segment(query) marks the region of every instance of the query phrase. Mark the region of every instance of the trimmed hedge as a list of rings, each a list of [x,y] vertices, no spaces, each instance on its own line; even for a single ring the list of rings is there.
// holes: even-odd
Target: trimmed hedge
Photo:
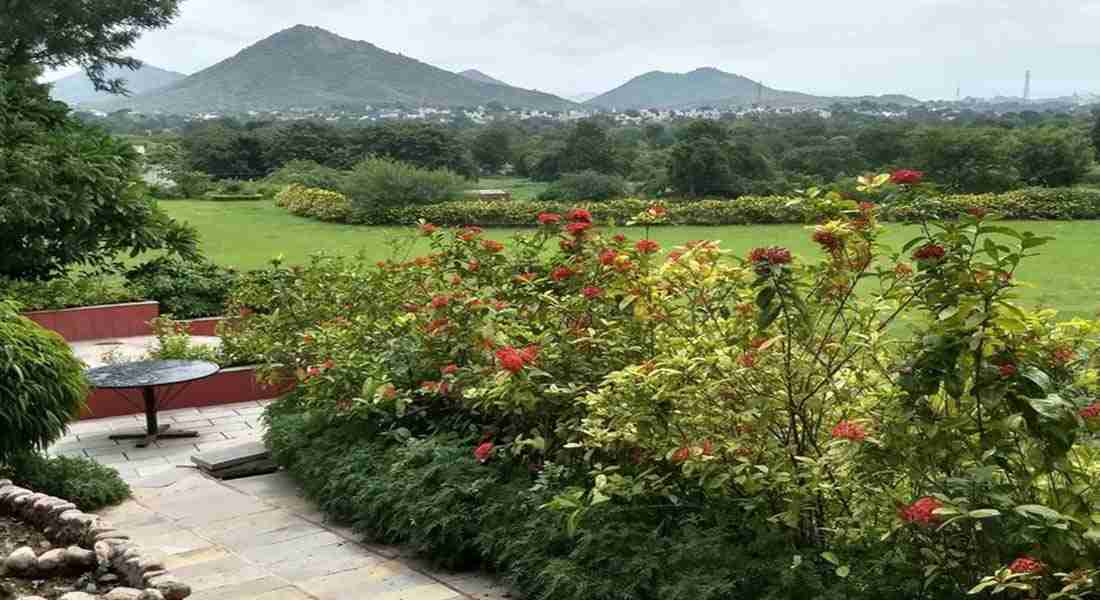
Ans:
[[[278,194],[275,199],[276,205],[286,208],[291,213],[296,215],[325,221],[338,222],[348,222],[351,215],[351,204],[347,197],[340,193],[317,188],[309,188],[296,184],[291,184]]]
[[[562,213],[577,207],[588,209],[597,222],[625,223],[652,205],[655,201],[631,198],[598,202],[500,201],[465,200],[418,206],[349,212],[345,222],[373,225],[412,225],[422,220],[439,225],[454,226],[470,225],[518,227],[533,226],[540,212]],[[904,221],[923,213],[938,219],[950,219],[970,209],[981,208],[1011,220],[1077,220],[1100,219],[1100,190],[1076,187],[1072,188],[1030,188],[998,194],[954,195],[884,206],[881,215],[885,220]],[[668,223],[676,225],[732,225],[802,223],[814,220],[820,208],[811,204],[794,202],[797,198],[782,196],[745,196],[731,200],[711,199],[699,200],[673,199],[660,201],[668,210]]]

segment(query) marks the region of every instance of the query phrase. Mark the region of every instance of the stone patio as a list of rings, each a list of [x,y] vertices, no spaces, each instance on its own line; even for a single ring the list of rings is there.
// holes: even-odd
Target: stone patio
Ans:
[[[354,531],[329,522],[310,502],[304,499],[286,473],[277,473],[219,483],[195,470],[189,458],[197,452],[261,439],[263,402],[160,412],[161,421],[200,431],[200,438],[161,441],[146,449],[137,449],[132,442],[115,442],[107,438],[113,432],[139,429],[145,424],[141,415],[77,422],[66,437],[50,449],[51,454],[85,456],[118,469],[134,489],[134,499],[100,514],[124,530],[147,551],[159,550],[172,573],[193,587],[193,600],[361,600],[456,600],[464,598],[491,600],[512,597],[507,588],[483,574],[455,574],[436,571],[397,548],[361,543]]]

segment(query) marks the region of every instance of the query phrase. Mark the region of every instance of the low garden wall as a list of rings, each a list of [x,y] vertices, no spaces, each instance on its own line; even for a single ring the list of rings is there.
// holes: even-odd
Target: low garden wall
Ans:
[[[55,548],[46,550],[26,546],[19,548],[4,561],[8,576],[42,579],[60,572],[77,573],[94,573],[99,581],[107,581],[106,575],[113,575],[118,584],[104,597],[80,591],[64,595],[62,599],[69,596],[89,599],[108,598],[112,600],[119,598],[181,600],[191,595],[190,587],[171,575],[163,563],[134,544],[127,535],[96,515],[82,512],[72,502],[13,485],[11,480],[0,479],[0,515],[10,516],[42,532]]]
[[[148,301],[53,310],[46,310],[23,313],[26,317],[45,328],[57,332],[69,342],[118,337],[131,337],[148,335],[152,333],[151,321],[159,316],[159,304],[154,301]]]

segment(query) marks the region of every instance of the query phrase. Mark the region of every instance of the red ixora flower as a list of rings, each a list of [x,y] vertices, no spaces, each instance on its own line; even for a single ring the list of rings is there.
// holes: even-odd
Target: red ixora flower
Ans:
[[[681,447],[673,454],[671,458],[672,462],[679,463],[685,462],[691,455],[691,449],[687,447]]]
[[[501,368],[514,374],[520,372],[527,366],[531,365],[537,360],[539,352],[539,348],[533,345],[520,350],[510,346],[505,347],[497,351],[495,355],[500,364]]]
[[[1009,378],[1013,377],[1017,374],[1018,370],[1017,366],[1012,363],[1005,363],[998,367],[999,374],[1004,378]]]
[[[599,258],[600,263],[605,266],[610,266],[614,265],[619,255],[615,250],[608,249],[600,253]]]
[[[1009,566],[1009,570],[1014,573],[1039,573],[1043,571],[1045,567],[1042,562],[1029,556],[1021,556],[1013,561]]]
[[[792,259],[790,251],[782,247],[774,247],[764,248],[754,248],[749,255],[749,259],[756,267],[757,274],[762,275],[768,274],[770,270],[769,267],[779,266],[790,263]]]
[[[623,234],[616,234],[611,238],[617,243],[624,243],[627,239],[625,235]]]
[[[988,210],[982,207],[971,207],[966,210],[967,213],[976,218],[981,219],[988,215]]]
[[[551,277],[554,281],[559,282],[563,281],[569,278],[575,274],[573,270],[568,267],[561,266],[554,269],[551,273]]]
[[[448,306],[451,300],[449,296],[445,295],[438,295],[433,297],[430,303],[431,307],[438,310],[444,308]]]
[[[582,209],[572,209],[567,214],[567,219],[572,222],[591,222],[592,218],[591,214],[588,210]]]
[[[943,246],[936,244],[927,244],[917,249],[912,255],[915,260],[939,260],[944,258],[946,254],[946,250]]]
[[[455,364],[449,364],[441,368],[441,375],[453,375],[458,372],[459,367]]]
[[[540,224],[545,225],[554,225],[559,223],[562,219],[561,214],[544,212],[539,214],[537,218]]]
[[[1076,358],[1076,354],[1073,349],[1064,347],[1062,347],[1055,350],[1052,355],[1054,361],[1061,365],[1065,365],[1071,362]]]
[[[890,179],[891,183],[897,184],[912,185],[920,183],[924,176],[924,173],[920,171],[907,169],[902,169],[892,173]]]
[[[583,289],[582,294],[585,298],[591,300],[596,299],[602,296],[604,292],[602,288],[591,286]]]
[[[660,248],[659,244],[652,240],[644,239],[637,242],[635,249],[642,254],[649,254],[657,252]]]
[[[1091,419],[1095,418],[1100,417],[1100,402],[1096,402],[1080,410],[1079,413],[1080,417],[1084,419]]]
[[[474,451],[474,455],[478,462],[483,464],[487,462],[491,456],[494,449],[494,445],[490,440],[478,445]]]
[[[584,235],[586,231],[592,227],[592,223],[587,221],[579,221],[568,224],[565,228],[566,232],[575,237],[580,237]]]
[[[842,246],[844,242],[832,232],[821,227],[815,229],[812,237],[813,241],[819,244],[826,250],[830,252],[837,252]]]
[[[424,223],[419,226],[420,233],[425,236],[429,236],[435,233],[439,229],[436,225],[429,223]]]
[[[487,251],[491,253],[496,253],[502,251],[504,248],[504,244],[498,241],[487,239],[481,241],[482,247]]]
[[[647,209],[647,214],[654,218],[661,218],[667,215],[667,210],[665,207],[658,205],[653,205]]]
[[[916,523],[921,525],[928,526],[938,523],[941,518],[933,513],[944,505],[937,498],[925,496],[915,501],[908,506],[903,508],[899,513],[900,518],[907,523]]]
[[[835,439],[843,439],[855,442],[861,442],[865,440],[867,436],[866,432],[862,426],[858,424],[847,420],[843,420],[834,427],[831,432],[831,436]]]
[[[470,225],[463,228],[458,235],[459,239],[466,241],[472,241],[481,235],[483,231],[480,227]]]

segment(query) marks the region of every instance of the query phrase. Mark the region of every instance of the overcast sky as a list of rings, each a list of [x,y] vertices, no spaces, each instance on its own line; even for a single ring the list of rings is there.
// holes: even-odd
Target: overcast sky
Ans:
[[[397,0],[184,0],[181,15],[169,29],[147,33],[132,50],[136,57],[163,68],[192,73],[213,64],[271,34],[299,23],[317,26],[452,70],[476,68],[514,85],[566,95],[607,91],[650,69],[681,72],[710,65],[760,81],[772,87],[824,95],[903,93],[922,98],[953,98],[958,84],[964,96],[1021,95],[1025,69],[1033,70],[1032,97],[1049,97],[1089,91],[1100,93],[1100,0]]]

